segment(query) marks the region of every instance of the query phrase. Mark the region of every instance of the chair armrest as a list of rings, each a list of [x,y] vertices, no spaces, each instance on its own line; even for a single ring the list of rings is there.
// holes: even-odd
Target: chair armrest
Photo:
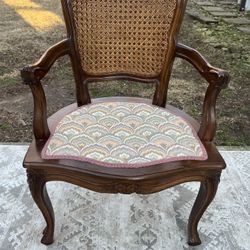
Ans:
[[[32,93],[34,102],[33,123],[33,129],[34,135],[37,140],[46,140],[50,137],[50,133],[47,122],[47,114],[46,99],[44,91],[40,81],[47,74],[51,67],[58,58],[62,56],[70,53],[70,39],[64,39],[47,50],[40,59],[39,61],[32,65],[25,67],[21,70],[21,75],[24,84],[28,84],[30,86]]]
[[[42,78],[48,73],[51,67],[58,58],[67,54],[69,54],[70,48],[70,43],[69,39],[64,39],[58,43],[48,49],[37,62],[31,65],[24,67],[21,71],[21,76],[24,84],[35,84],[39,83]]]
[[[230,77],[228,72],[224,70],[211,66],[203,56],[199,52],[194,49],[182,44],[177,44],[176,47],[175,56],[186,60],[192,64],[198,71],[207,81],[209,85],[206,92],[204,101],[203,106],[203,111],[201,125],[198,134],[201,140],[207,142],[212,141],[215,135],[216,129],[216,114],[215,109],[217,97],[221,90],[222,89],[227,87],[230,80]]]
[[[230,77],[229,76],[228,72],[222,69],[217,68],[210,65],[206,59],[196,50],[192,48],[182,44],[177,44],[176,47],[176,57],[179,57],[186,60],[192,64],[198,71],[207,81],[209,84],[213,84],[221,88],[226,88],[229,82]]]

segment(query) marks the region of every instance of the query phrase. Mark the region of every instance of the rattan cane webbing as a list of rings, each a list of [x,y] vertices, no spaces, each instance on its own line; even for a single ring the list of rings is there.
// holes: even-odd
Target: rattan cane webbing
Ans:
[[[135,75],[156,76],[161,72],[168,47],[168,38],[176,6],[176,0],[72,0],[73,18],[75,23],[77,43],[82,67],[84,72],[94,75],[113,73],[125,73]]]

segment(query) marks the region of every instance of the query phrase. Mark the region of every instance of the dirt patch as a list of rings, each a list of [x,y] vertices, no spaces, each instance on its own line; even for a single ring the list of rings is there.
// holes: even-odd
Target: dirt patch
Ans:
[[[229,88],[221,93],[217,104],[218,126],[216,141],[217,145],[250,145],[250,110],[249,92],[250,86],[249,76],[250,70],[250,54],[249,35],[238,32],[235,27],[221,22],[217,25],[203,25],[186,17],[183,23],[179,39],[182,42],[197,49],[208,58],[211,64],[229,70],[232,78]],[[65,29],[63,25],[57,25],[46,31],[37,31],[16,13],[15,9],[3,3],[0,9],[0,110],[0,142],[29,142],[32,137],[32,118],[33,100],[28,86],[22,85],[18,70],[28,64],[36,61],[47,48],[65,37]],[[175,63],[170,85],[168,102],[184,110],[198,119],[201,115],[202,103],[207,82],[187,63],[179,59]],[[69,58],[65,57],[59,60],[53,67],[50,73],[43,81],[47,98],[49,116],[62,107],[75,101],[74,84]],[[95,83],[89,87],[93,97],[101,96],[124,95],[147,97],[152,97],[155,87],[136,84],[126,81],[114,82]],[[43,0],[38,2],[44,9],[52,12],[61,17],[60,1],[49,1]]]

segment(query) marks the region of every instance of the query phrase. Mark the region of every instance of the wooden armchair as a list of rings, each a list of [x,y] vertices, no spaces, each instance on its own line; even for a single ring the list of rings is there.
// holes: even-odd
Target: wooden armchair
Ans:
[[[190,215],[188,225],[188,244],[197,245],[201,243],[197,230],[198,222],[215,195],[222,171],[225,167],[225,163],[212,141],[216,130],[215,105],[218,94],[229,83],[229,76],[226,71],[213,67],[195,50],[177,42],[177,36],[186,6],[186,0],[129,0],[125,1],[109,0],[61,0],[68,34],[68,38],[51,47],[36,64],[25,67],[21,72],[23,82],[30,86],[34,99],[34,117],[33,124],[34,138],[25,157],[23,164],[27,172],[28,182],[32,196],[43,215],[47,225],[43,231],[42,244],[49,244],[53,243],[54,225],[54,212],[46,188],[46,183],[50,181],[66,181],[94,191],[106,193],[131,193],[148,194],[160,191],[178,184],[191,181],[200,181],[200,190]],[[208,86],[204,100],[202,120],[200,125],[192,118],[178,109],[166,104],[168,84],[174,58],[181,57],[191,63],[208,82]],[[62,109],[49,118],[47,123],[46,100],[41,81],[56,60],[63,55],[70,55],[76,86],[76,96],[77,102]],[[156,85],[155,93],[152,101],[140,98],[120,97],[102,98],[91,100],[88,90],[88,83],[91,82],[109,79],[138,81],[146,84],[153,81]]]

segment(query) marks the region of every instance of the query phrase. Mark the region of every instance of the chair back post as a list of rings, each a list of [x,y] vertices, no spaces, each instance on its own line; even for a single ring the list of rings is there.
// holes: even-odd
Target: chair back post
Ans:
[[[176,5],[176,12],[173,20],[169,37],[169,48],[166,54],[165,59],[160,77],[159,84],[155,86],[157,87],[156,88],[153,99],[153,104],[162,107],[166,107],[168,88],[175,56],[176,45],[178,44],[177,39],[177,38],[185,12],[187,1],[185,0],[177,0]]]
[[[82,69],[80,65],[80,61],[79,54],[76,48],[75,43],[77,43],[75,35],[75,26],[73,21],[72,10],[71,2],[67,0],[61,0],[62,7],[67,31],[67,34],[70,40],[70,56],[76,87],[76,93],[77,105],[80,106],[87,104],[91,102],[89,91],[85,82],[83,78],[83,73]]]

